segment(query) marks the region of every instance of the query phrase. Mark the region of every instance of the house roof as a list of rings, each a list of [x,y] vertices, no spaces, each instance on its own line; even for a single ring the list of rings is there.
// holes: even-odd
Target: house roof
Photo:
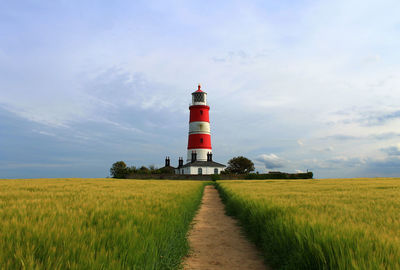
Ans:
[[[182,166],[183,167],[192,167],[190,166],[199,167],[225,167],[227,166],[213,161],[195,161],[193,162],[189,162]]]

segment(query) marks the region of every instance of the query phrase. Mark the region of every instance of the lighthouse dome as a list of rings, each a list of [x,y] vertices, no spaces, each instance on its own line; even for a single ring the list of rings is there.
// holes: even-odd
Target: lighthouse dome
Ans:
[[[207,102],[206,97],[207,93],[201,90],[201,86],[199,83],[198,88],[195,92],[192,93],[192,105],[207,105]]]

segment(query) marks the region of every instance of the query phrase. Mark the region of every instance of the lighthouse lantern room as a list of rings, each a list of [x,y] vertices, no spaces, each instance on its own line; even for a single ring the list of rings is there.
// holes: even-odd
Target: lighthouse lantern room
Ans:
[[[210,108],[207,103],[207,93],[201,90],[200,83],[197,90],[192,93],[192,102],[189,107],[190,112],[189,123],[188,145],[187,150],[187,163],[183,165],[180,158],[178,168],[176,168],[176,173],[181,174],[219,174],[226,166],[222,164],[212,161],[212,155],[211,136],[210,127],[209,112]]]

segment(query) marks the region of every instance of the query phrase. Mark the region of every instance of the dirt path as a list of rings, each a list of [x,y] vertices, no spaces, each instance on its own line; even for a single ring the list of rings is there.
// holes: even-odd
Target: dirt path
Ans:
[[[198,213],[194,219],[194,226],[189,234],[189,240],[191,248],[191,253],[187,256],[183,263],[184,269],[188,270],[227,269],[232,270],[236,269],[241,270],[250,269],[254,270],[263,269],[267,269],[257,251],[255,247],[242,235],[241,230],[235,219],[225,215],[224,208],[217,191],[213,186],[206,186],[202,200],[202,204]]]

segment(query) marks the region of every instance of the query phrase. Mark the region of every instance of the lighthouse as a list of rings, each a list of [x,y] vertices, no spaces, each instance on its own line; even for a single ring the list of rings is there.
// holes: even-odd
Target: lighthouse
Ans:
[[[199,83],[197,91],[192,93],[192,102],[189,107],[190,112],[189,123],[188,145],[187,150],[187,163],[193,159],[193,155],[195,155],[195,159],[199,161],[206,161],[210,158],[206,158],[212,153],[211,138],[210,129],[209,112],[210,108],[207,103],[207,93],[201,90],[201,86]]]
[[[183,166],[183,158],[179,158],[179,165],[176,169],[176,173],[181,174],[219,174],[227,166],[213,161],[213,156],[212,151],[211,140],[210,119],[209,114],[210,108],[207,102],[207,93],[202,90],[199,83],[197,90],[192,93],[192,101],[189,107],[190,114],[189,119],[189,128],[186,164]]]

